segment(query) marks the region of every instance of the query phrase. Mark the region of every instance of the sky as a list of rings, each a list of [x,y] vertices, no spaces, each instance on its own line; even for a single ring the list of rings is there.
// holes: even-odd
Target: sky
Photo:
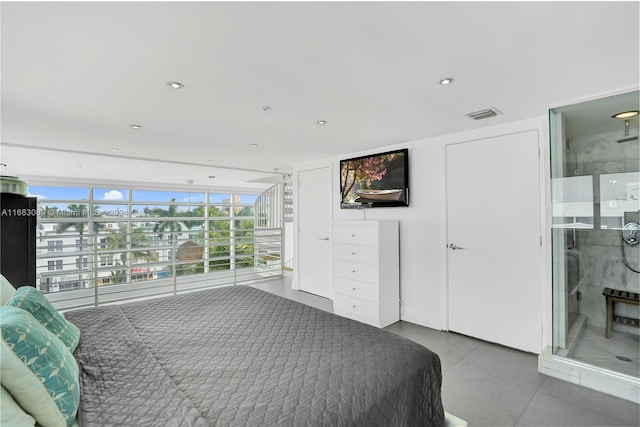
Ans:
[[[201,192],[160,191],[150,190],[132,190],[131,209],[135,212],[143,212],[145,208],[158,208],[167,209],[172,199],[179,203],[177,212],[185,212],[190,209],[191,203],[195,207],[205,202],[205,193]],[[86,204],[89,200],[89,188],[69,187],[29,186],[29,196],[38,198],[39,209],[50,209],[57,208],[59,212],[66,212],[73,213],[67,208],[71,204]],[[129,208],[128,193],[127,189],[121,188],[108,188],[93,188],[93,205],[95,213],[91,214],[102,218],[113,217],[127,217]],[[231,199],[230,193],[209,193],[210,204],[228,204]],[[258,196],[254,194],[239,195],[240,203],[253,205]]]
[[[88,188],[66,187],[29,186],[29,196],[38,198],[41,203],[46,203],[47,200],[51,201],[58,200],[67,200],[80,201],[89,199],[89,192]],[[183,203],[203,203],[205,200],[205,193],[196,193],[169,191],[132,190],[132,202],[169,202],[174,198],[176,202]],[[94,202],[127,202],[127,189],[101,188],[93,188],[93,195]],[[229,193],[210,193],[209,196],[210,203],[221,203],[224,201],[228,202],[231,197]],[[240,199],[241,203],[247,203],[251,204],[255,202],[257,195],[240,195]]]

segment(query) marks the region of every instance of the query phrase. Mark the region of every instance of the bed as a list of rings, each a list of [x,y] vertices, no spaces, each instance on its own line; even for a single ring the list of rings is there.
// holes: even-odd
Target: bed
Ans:
[[[151,300],[66,312],[65,317],[80,328],[80,341],[73,354],[79,366],[81,392],[78,419],[80,426],[440,426],[445,418],[440,396],[441,368],[439,357],[424,347],[391,333],[292,301],[248,286],[234,286]]]
[[[236,286],[141,302],[93,308],[67,313],[65,317],[81,329],[80,341],[74,353],[80,369],[81,398],[78,419],[81,426],[229,426],[244,425],[251,426],[284,425],[441,426],[444,414],[440,398],[441,368],[438,356],[423,347],[396,335],[246,286]]]

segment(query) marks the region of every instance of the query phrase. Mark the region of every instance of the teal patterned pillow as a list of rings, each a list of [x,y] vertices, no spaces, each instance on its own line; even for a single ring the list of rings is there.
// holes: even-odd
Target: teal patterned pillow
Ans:
[[[24,309],[30,313],[45,327],[57,337],[73,352],[78,344],[80,336],[80,330],[73,324],[65,319],[49,302],[40,291],[30,286],[24,286],[19,288],[16,292],[7,302],[6,306],[13,306]]]
[[[35,418],[39,425],[46,427],[70,427],[74,422],[79,404],[78,365],[68,348],[56,337],[44,327],[28,312],[12,306],[1,306],[0,311],[1,338],[0,357],[0,374],[1,384],[12,396],[25,411]]]

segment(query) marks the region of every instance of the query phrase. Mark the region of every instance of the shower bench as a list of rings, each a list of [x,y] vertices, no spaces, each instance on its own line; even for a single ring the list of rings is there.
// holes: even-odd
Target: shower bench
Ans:
[[[633,305],[640,305],[640,294],[632,292],[618,290],[610,288],[605,288],[603,294],[606,298],[606,324],[605,337],[609,339],[612,329],[613,323],[622,323],[631,326],[640,327],[640,319],[636,319],[622,316],[615,315],[614,311],[615,303],[623,303]]]

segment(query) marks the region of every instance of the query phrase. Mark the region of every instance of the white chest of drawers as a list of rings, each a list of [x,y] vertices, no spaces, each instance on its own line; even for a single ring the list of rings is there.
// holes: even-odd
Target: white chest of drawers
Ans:
[[[399,321],[399,242],[397,221],[341,221],[333,223],[332,254],[332,277],[334,310],[336,314],[382,328]]]

